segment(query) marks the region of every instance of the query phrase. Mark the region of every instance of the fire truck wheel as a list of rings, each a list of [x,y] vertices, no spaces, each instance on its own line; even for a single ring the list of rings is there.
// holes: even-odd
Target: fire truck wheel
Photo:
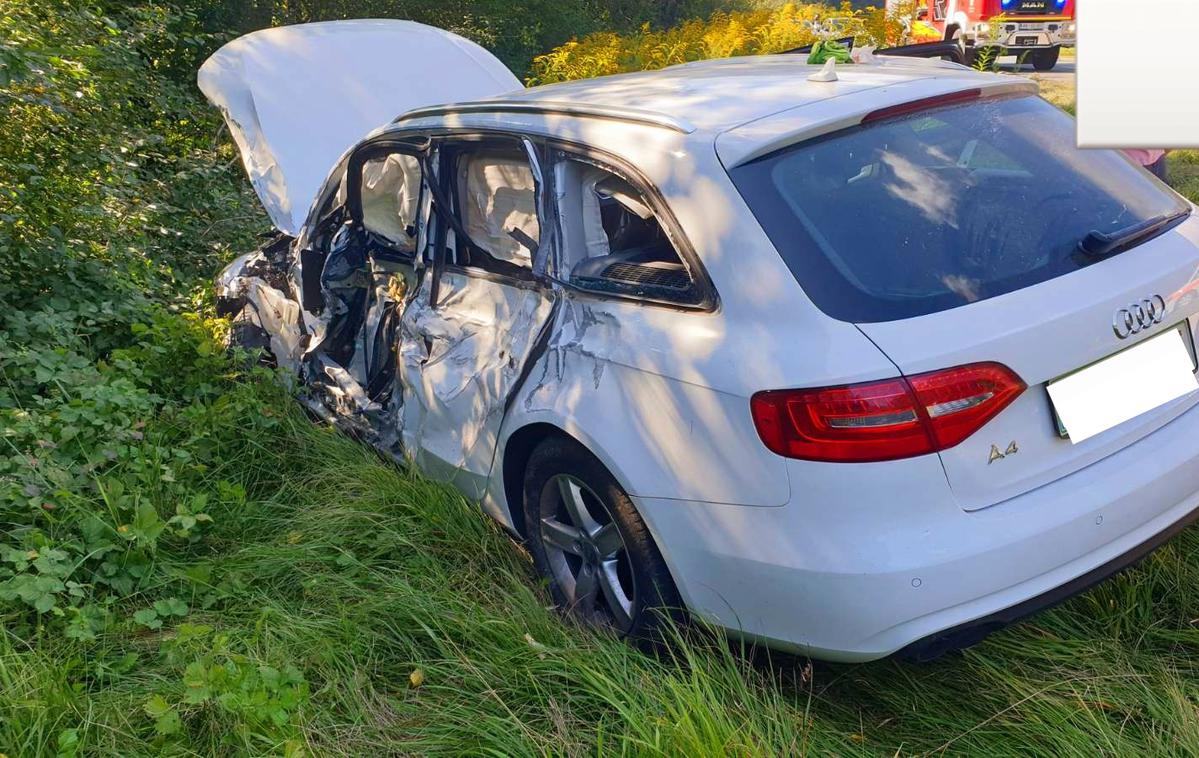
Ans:
[[[1061,46],[1056,46],[1051,48],[1032,51],[1031,61],[1035,70],[1040,71],[1050,71],[1055,67],[1059,59],[1061,50]]]

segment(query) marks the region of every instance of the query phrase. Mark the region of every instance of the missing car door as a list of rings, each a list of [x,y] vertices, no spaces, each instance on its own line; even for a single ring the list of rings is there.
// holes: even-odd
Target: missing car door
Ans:
[[[346,165],[345,178],[326,215],[317,224],[301,268],[306,308],[319,311],[312,346],[306,355],[310,381],[326,408],[344,417],[362,419],[365,430],[389,440],[389,447],[398,439],[394,417],[400,313],[415,284],[423,167],[421,157],[422,145],[408,141],[384,141],[366,145],[351,156]]]

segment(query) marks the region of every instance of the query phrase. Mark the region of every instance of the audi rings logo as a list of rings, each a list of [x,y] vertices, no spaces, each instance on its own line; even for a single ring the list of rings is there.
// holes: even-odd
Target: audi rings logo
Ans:
[[[1164,298],[1158,294],[1119,310],[1115,315],[1113,322],[1113,328],[1116,336],[1120,339],[1125,339],[1141,332],[1162,321],[1166,313],[1166,304]]]

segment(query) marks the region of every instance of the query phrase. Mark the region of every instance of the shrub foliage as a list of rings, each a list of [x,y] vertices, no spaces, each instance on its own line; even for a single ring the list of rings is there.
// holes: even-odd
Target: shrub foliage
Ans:
[[[135,670],[139,656],[126,645],[94,647],[106,639],[136,639],[145,632],[175,627],[193,611],[218,604],[220,595],[201,575],[171,570],[172,562],[202,553],[213,522],[245,503],[245,486],[217,473],[248,428],[269,426],[247,385],[234,385],[232,368],[217,340],[219,325],[203,316],[204,290],[190,286],[201,274],[205,279],[231,251],[253,245],[252,229],[263,229],[230,147],[217,136],[217,121],[191,90],[192,62],[220,41],[199,28],[195,15],[171,7],[139,5],[108,14],[61,0],[26,2],[0,1],[0,253],[0,662],[0,679],[14,668],[3,656],[16,646],[60,648],[63,640],[106,652],[89,661],[98,682]],[[175,677],[147,707],[146,733],[165,741],[182,728],[180,714],[194,714],[210,703],[232,712],[232,741],[254,732],[281,740],[305,686],[294,666],[259,672],[234,645],[204,652],[176,643]],[[16,753],[37,754],[51,745],[67,756],[88,743],[88,735],[71,725]],[[0,709],[0,748],[18,748],[23,720]],[[20,683],[8,678],[0,689],[15,693]]]
[[[838,36],[855,36],[860,44],[881,47],[903,43],[906,32],[904,20],[914,17],[915,0],[886,9],[874,7],[856,8],[848,1],[839,4],[786,2],[776,6],[718,12],[705,19],[693,19],[672,27],[656,28],[646,25],[630,33],[602,31],[571,40],[533,60],[529,84],[543,84],[631,71],[648,70],[703,59],[779,53],[814,43],[820,36],[813,24],[820,24],[827,34]]]

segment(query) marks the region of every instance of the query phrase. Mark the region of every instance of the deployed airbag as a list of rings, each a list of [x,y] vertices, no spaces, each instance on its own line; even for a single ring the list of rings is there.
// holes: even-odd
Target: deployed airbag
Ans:
[[[368,231],[381,235],[397,246],[409,249],[415,247],[415,239],[409,235],[409,228],[415,228],[421,180],[420,163],[416,157],[399,153],[392,153],[383,158],[369,161],[363,166],[362,185],[362,211],[364,225]]]
[[[473,242],[498,259],[526,267],[530,265],[531,253],[522,240],[539,240],[539,229],[534,176],[524,155],[496,153],[478,153],[464,160],[459,168],[464,208],[463,226]]]

